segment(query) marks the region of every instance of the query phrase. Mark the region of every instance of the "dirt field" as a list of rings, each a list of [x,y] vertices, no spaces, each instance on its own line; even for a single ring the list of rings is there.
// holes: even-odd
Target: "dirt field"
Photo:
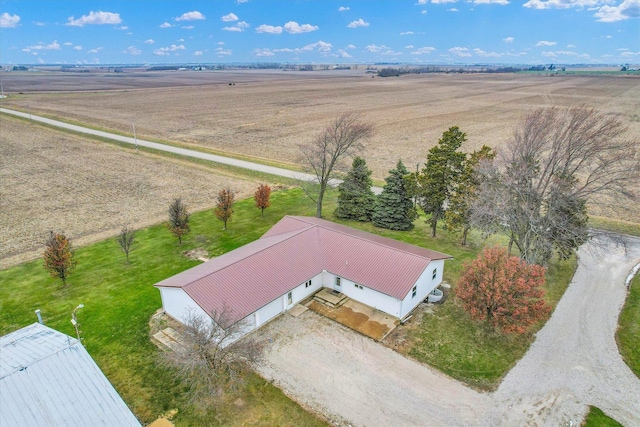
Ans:
[[[523,112],[538,106],[587,104],[607,113],[618,114],[630,125],[630,135],[640,135],[640,78],[523,75],[517,74],[491,75],[410,75],[397,78],[373,78],[362,71],[290,72],[270,70],[226,72],[203,71],[119,74],[29,73],[4,73],[2,77],[5,93],[25,92],[0,102],[10,108],[14,106],[131,133],[134,121],[138,135],[188,143],[233,153],[296,163],[299,143],[309,140],[339,111],[357,111],[376,124],[377,134],[370,143],[365,156],[376,178],[384,178],[400,157],[410,169],[425,161],[427,152],[450,126],[457,125],[469,135],[465,150],[472,150],[484,144],[496,147],[507,142]]]
[[[125,225],[140,227],[163,221],[169,203],[173,197],[182,197],[192,212],[212,206],[214,197],[222,186],[229,184],[242,197],[248,196],[254,189],[255,183],[222,176],[209,169],[184,165],[178,162],[121,149],[111,145],[99,143],[2,116],[0,120],[0,251],[0,268],[38,257],[49,230],[63,231],[72,238],[75,247],[116,234]]]

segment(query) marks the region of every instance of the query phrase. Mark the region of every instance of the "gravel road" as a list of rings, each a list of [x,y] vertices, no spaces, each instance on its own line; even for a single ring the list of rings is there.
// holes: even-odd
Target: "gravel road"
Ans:
[[[482,425],[579,426],[590,404],[598,407],[625,426],[640,426],[640,381],[623,361],[619,353],[615,339],[618,317],[626,296],[625,280],[630,271],[640,260],[640,239],[630,239],[627,253],[610,242],[598,252],[589,249],[594,245],[583,246],[579,251],[579,266],[570,285],[547,324],[537,335],[536,340],[523,358],[508,374],[493,397],[494,403]]]
[[[614,338],[618,316],[626,295],[625,279],[633,266],[640,262],[640,239],[631,239],[627,253],[609,242],[597,253],[584,246],[579,252],[580,262],[574,278],[551,318],[538,333],[536,340],[525,356],[508,374],[495,393],[479,393],[432,369],[409,359],[375,342],[312,312],[307,312],[298,318],[285,315],[265,327],[260,332],[272,340],[267,350],[265,363],[260,369],[261,373],[306,407],[323,414],[339,425],[372,426],[579,426],[587,411],[587,405],[594,405],[626,426],[640,426],[640,381],[621,359]]]

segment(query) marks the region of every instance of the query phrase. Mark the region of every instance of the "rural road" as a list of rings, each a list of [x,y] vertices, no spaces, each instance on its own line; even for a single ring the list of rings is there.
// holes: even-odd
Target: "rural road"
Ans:
[[[507,375],[495,393],[479,393],[434,370],[312,312],[306,312],[298,318],[283,316],[261,330],[269,341],[265,361],[259,371],[304,406],[323,414],[339,425],[369,426],[555,426],[579,426],[591,404],[626,426],[640,426],[640,381],[622,360],[615,341],[618,316],[626,296],[625,280],[633,267],[640,262],[640,239],[630,238],[627,253],[607,240],[597,253],[592,242],[579,249],[579,264],[574,278],[549,321],[539,332],[529,351]]]
[[[0,108],[0,112],[28,119],[49,125],[77,132],[109,139],[116,141],[138,146],[194,158],[206,160],[218,163],[283,177],[307,181],[316,181],[316,176],[300,172],[222,156],[202,152],[195,150],[177,147],[172,146],[136,138],[128,137],[107,132],[92,129],[63,122],[31,114],[4,108]],[[375,194],[379,194],[383,188],[375,187],[371,187]],[[338,185],[342,181],[338,180],[331,180],[330,184],[334,186]]]

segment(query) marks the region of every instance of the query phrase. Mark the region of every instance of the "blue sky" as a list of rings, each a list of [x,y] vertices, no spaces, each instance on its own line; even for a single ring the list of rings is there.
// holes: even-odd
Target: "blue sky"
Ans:
[[[516,63],[520,64],[579,63],[640,64],[640,0],[339,0],[209,0],[205,1],[131,0],[0,0],[0,63],[5,64],[223,63],[238,62],[366,63],[371,62],[434,63]]]

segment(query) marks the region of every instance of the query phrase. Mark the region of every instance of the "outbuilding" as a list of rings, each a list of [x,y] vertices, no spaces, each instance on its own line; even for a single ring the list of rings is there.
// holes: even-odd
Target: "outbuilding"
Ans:
[[[164,280],[154,285],[160,290],[164,312],[184,323],[190,315],[206,315],[228,311],[230,324],[241,322],[242,330],[247,333],[261,326],[323,288],[329,288],[399,319],[404,319],[441,283],[445,260],[451,256],[424,248],[369,233],[314,217],[285,216],[258,240]]]

